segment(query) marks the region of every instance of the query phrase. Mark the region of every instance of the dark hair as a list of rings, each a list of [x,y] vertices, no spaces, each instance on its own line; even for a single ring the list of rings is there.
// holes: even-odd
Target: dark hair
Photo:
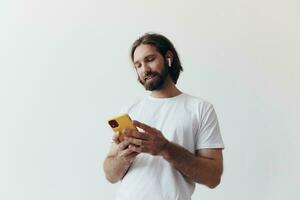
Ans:
[[[131,48],[131,60],[134,61],[134,53],[137,47],[142,44],[146,44],[155,46],[160,54],[165,58],[166,52],[171,51],[173,55],[172,65],[173,66],[169,68],[169,73],[174,83],[176,84],[181,71],[183,71],[179,57],[177,52],[170,40],[168,39],[164,36],[160,34],[154,33],[145,33],[145,34],[136,40],[133,44]]]

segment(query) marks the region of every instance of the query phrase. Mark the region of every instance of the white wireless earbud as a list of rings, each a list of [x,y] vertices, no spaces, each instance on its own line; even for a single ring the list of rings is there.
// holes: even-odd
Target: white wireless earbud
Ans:
[[[166,59],[168,60],[168,66],[171,67],[171,58]]]

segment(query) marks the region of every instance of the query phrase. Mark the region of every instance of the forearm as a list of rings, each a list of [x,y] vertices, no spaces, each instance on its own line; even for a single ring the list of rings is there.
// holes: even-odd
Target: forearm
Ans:
[[[219,184],[222,171],[213,158],[202,157],[198,157],[189,151],[182,147],[176,144],[170,142],[164,149],[161,154],[165,160],[167,160],[170,164],[184,175],[193,181],[199,183],[203,184],[211,188],[213,188]]]
[[[122,177],[123,177],[130,166],[131,164],[131,162],[122,160],[117,158],[116,156],[108,156],[105,160],[103,164],[104,171],[107,179],[109,181],[112,183],[115,183],[122,179]]]

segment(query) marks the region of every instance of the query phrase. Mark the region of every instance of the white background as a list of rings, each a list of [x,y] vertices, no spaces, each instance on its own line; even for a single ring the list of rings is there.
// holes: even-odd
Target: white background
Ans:
[[[0,174],[0,200],[82,200],[113,199],[117,185],[112,185],[106,181],[102,169],[102,163],[109,148],[112,132],[105,121],[116,114],[124,103],[129,103],[146,94],[144,90],[136,80],[136,75],[129,60],[129,52],[132,42],[145,32],[152,31],[164,34],[173,42],[180,55],[185,72],[179,79],[178,87],[184,92],[207,99],[214,105],[218,115],[226,148],[224,152],[224,172],[221,184],[214,190],[198,185],[192,199],[229,200],[251,200],[255,199],[274,200],[299,200],[300,170],[300,125],[300,40],[299,15],[300,5],[299,0],[257,0],[251,1],[239,0],[217,1],[165,1],[153,0],[149,1],[51,0],[1,0],[0,5]]]

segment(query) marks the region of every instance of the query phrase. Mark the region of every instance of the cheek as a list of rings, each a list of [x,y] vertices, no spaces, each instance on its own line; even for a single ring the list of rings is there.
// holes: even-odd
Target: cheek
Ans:
[[[142,71],[138,69],[136,69],[136,73],[139,79],[142,79]]]
[[[157,60],[158,61],[153,61],[155,62],[151,63],[151,68],[153,71],[160,72],[163,70],[164,66],[164,62],[161,61],[161,62]]]

